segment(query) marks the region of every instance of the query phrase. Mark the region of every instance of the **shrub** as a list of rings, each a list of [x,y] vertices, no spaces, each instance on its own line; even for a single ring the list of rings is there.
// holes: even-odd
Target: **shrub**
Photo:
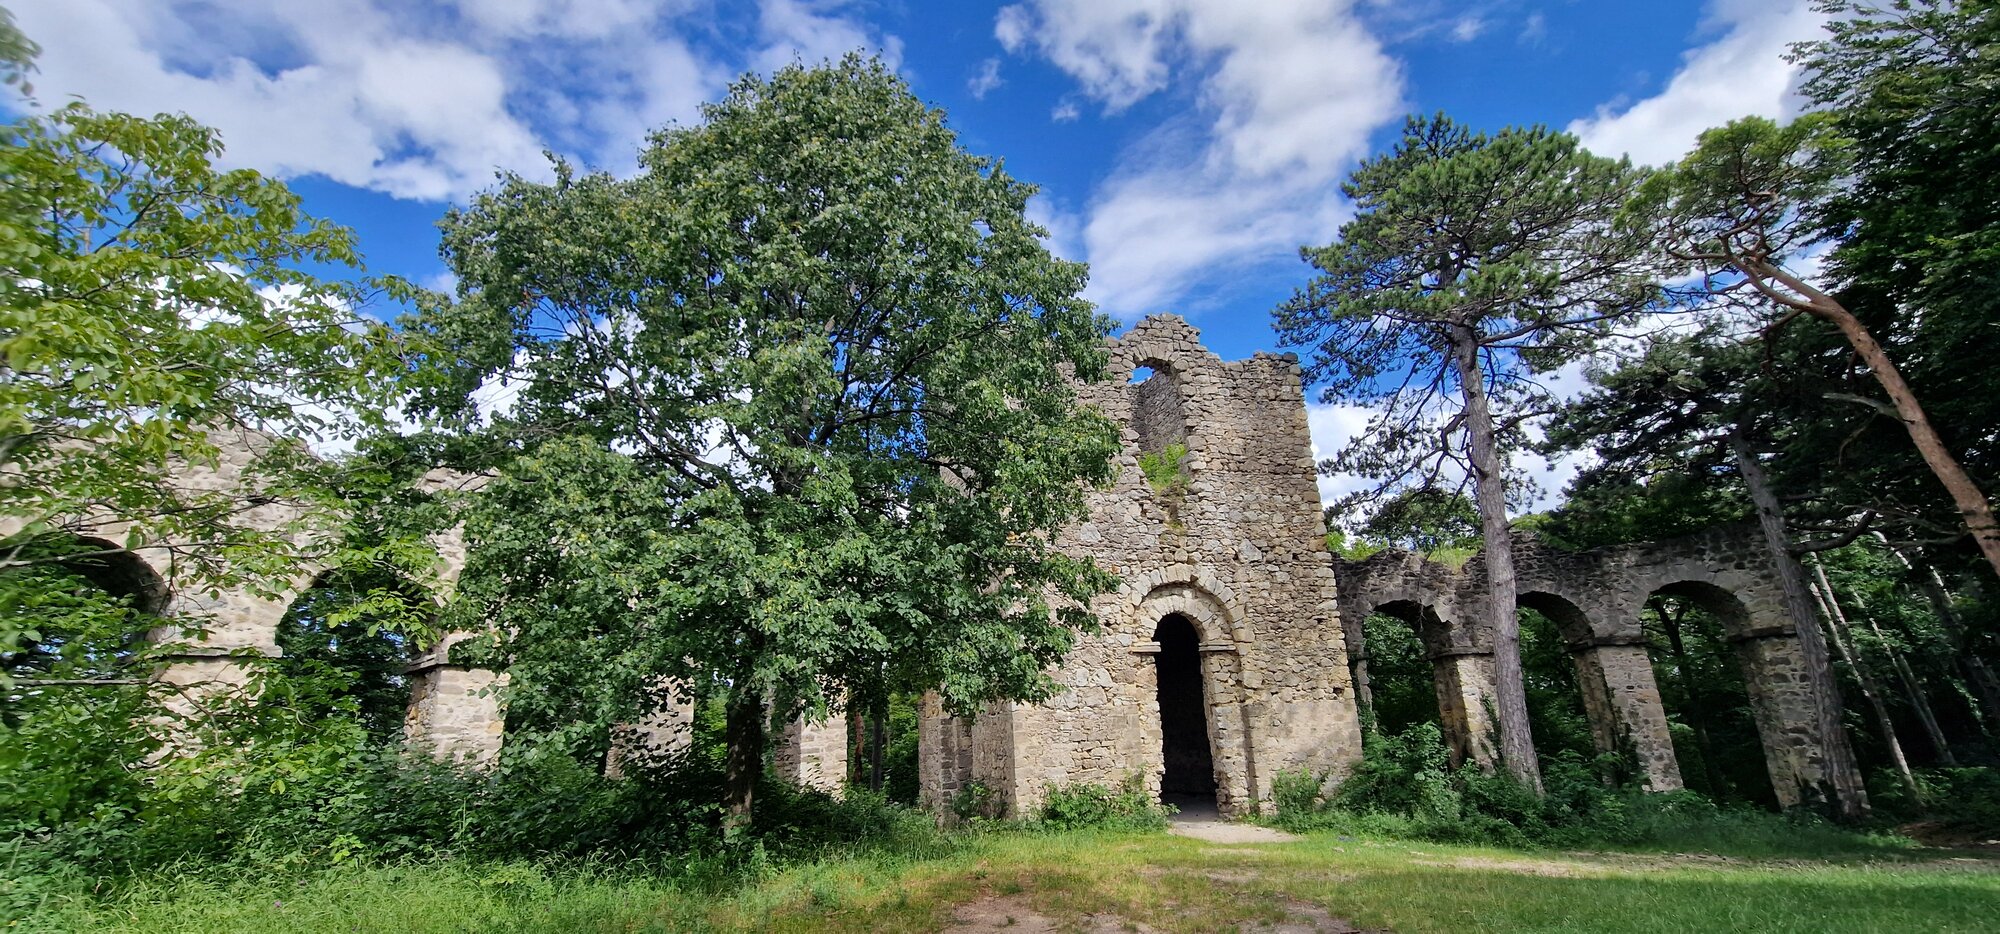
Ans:
[[[1364,743],[1364,759],[1330,795],[1323,791],[1328,775],[1296,770],[1278,774],[1273,784],[1274,824],[1295,831],[1334,829],[1345,832],[1486,845],[1580,847],[1609,845],[1766,855],[1796,852],[1879,852],[1908,844],[1837,828],[1808,815],[1782,815],[1744,807],[1722,808],[1692,790],[1657,794],[1615,789],[1606,781],[1617,765],[1609,756],[1586,759],[1571,752],[1548,757],[1543,764],[1544,794],[1537,795],[1505,772],[1486,773],[1470,765],[1451,772],[1440,733],[1434,724],[1422,724],[1396,735],[1371,735]]]
[[[1089,783],[1047,787],[1038,817],[1043,825],[1056,829],[1102,828],[1125,830],[1163,830],[1175,809],[1155,801],[1138,774],[1132,773],[1115,789]]]
[[[968,782],[955,793],[949,805],[951,813],[957,821],[963,823],[986,820],[996,820],[1001,817],[1002,805],[998,798],[996,790],[982,781],[975,779]]]

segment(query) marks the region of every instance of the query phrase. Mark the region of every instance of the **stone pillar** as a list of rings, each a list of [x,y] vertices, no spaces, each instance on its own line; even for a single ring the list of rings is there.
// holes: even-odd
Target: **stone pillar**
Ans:
[[[848,751],[846,719],[837,712],[821,723],[808,723],[803,720],[793,720],[779,730],[773,756],[775,773],[782,779],[802,786],[838,794],[846,786]]]
[[[1799,641],[1790,627],[1761,627],[1733,637],[1776,798],[1781,808],[1791,808],[1803,803],[1803,788],[1827,781],[1827,762],[1812,699],[1812,691]]]
[[[918,777],[920,805],[936,814],[946,814],[959,791],[971,780],[973,765],[972,725],[967,719],[948,716],[939,697],[934,693],[925,693],[918,708]]]
[[[612,778],[623,778],[627,765],[670,755],[689,748],[695,712],[693,705],[668,695],[658,711],[634,723],[615,725],[612,730],[605,765],[605,776]]]
[[[406,671],[412,691],[405,722],[405,741],[410,748],[422,750],[433,756],[479,766],[491,764],[499,755],[504,729],[504,713],[498,692],[505,686],[506,674],[448,662],[450,646],[471,637],[468,633],[448,634],[436,647]]]
[[[244,692],[253,674],[249,656],[272,658],[281,654],[276,642],[277,627],[289,604],[242,589],[208,594],[176,594],[167,615],[185,621],[157,627],[148,634],[149,641],[170,649],[154,680],[172,687],[164,703],[175,716],[196,717],[207,707]]]
[[[1483,768],[1491,769],[1497,761],[1493,715],[1497,704],[1493,658],[1490,651],[1465,648],[1454,648],[1431,653],[1431,657],[1444,735],[1451,750],[1453,766],[1469,760]]]
[[[1578,680],[1596,748],[1603,753],[1629,752],[1640,784],[1648,791],[1661,792],[1682,789],[1683,785],[1666,718],[1650,659],[1643,643],[1614,643],[1571,647]]]
[[[1208,733],[1216,781],[1218,813],[1225,818],[1247,817],[1256,812],[1260,796],[1250,722],[1241,681],[1242,660],[1233,641],[1202,642],[1199,647]]]

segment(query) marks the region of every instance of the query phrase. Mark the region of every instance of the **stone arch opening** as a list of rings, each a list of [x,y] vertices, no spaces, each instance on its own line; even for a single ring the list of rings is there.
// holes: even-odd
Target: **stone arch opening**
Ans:
[[[1158,455],[1172,445],[1185,445],[1188,433],[1184,398],[1179,371],[1166,361],[1149,358],[1138,363],[1134,370],[1132,424],[1141,452]],[[1137,377],[1142,370],[1149,373],[1142,380]]]
[[[1783,691],[1769,682],[1774,676],[1786,678],[1787,660],[1798,658],[1796,635],[1778,626],[1760,633],[1750,607],[1735,592],[1708,581],[1690,578],[1659,586],[1646,595],[1641,614],[1664,712],[1675,726],[1674,745],[1688,782],[1714,800],[1781,805],[1779,792],[1794,768],[1786,744],[1787,722],[1798,718],[1783,702]]]
[[[422,586],[391,570],[370,568],[362,570],[333,569],[321,573],[293,599],[276,625],[275,640],[280,652],[278,670],[293,676],[336,678],[346,682],[329,694],[331,700],[354,703],[358,718],[373,737],[389,738],[404,726],[412,694],[407,672],[421,651],[411,633],[430,623],[437,606]]]
[[[1444,725],[1430,645],[1438,641],[1436,632],[1442,625],[1434,608],[1411,600],[1391,600],[1374,607],[1360,622],[1360,642],[1350,654],[1351,673],[1359,701],[1376,730],[1386,733],[1399,733],[1423,722]]]
[[[0,653],[0,671],[23,679],[92,680],[126,675],[150,631],[158,626],[171,598],[166,581],[142,557],[107,540],[85,537],[60,537],[31,542],[22,549],[29,560],[4,572],[11,589],[35,596],[16,605],[15,612],[27,612],[21,639]]]
[[[1609,754],[1616,765],[1609,778],[1621,784],[1633,781],[1655,792],[1682,788],[1679,763],[1644,638],[1635,632],[1617,636],[1590,616],[1574,599],[1546,590],[1525,590],[1518,595],[1524,672],[1535,741],[1542,756],[1565,752],[1587,757]]]
[[[1533,736],[1538,753],[1545,758],[1565,753],[1587,757],[1602,753],[1618,752],[1624,738],[1615,714],[1609,707],[1601,672],[1595,670],[1595,643],[1592,624],[1583,610],[1569,598],[1549,591],[1525,590],[1516,595],[1524,679]]]
[[[1218,789],[1211,739],[1212,728],[1201,653],[1201,635],[1193,621],[1180,613],[1170,613],[1159,620],[1152,637],[1160,647],[1155,657],[1158,708],[1161,727],[1163,769],[1160,794],[1165,802],[1215,809]]]

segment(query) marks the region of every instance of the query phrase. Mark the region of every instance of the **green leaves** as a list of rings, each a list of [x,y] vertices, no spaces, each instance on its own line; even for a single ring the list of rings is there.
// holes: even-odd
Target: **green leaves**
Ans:
[[[188,583],[214,584],[281,570],[295,551],[287,531],[244,521],[239,503],[255,496],[304,500],[306,486],[292,481],[301,439],[349,437],[380,421],[393,386],[383,377],[400,369],[399,345],[382,325],[358,314],[359,306],[379,295],[408,298],[414,291],[401,282],[329,283],[299,269],[309,263],[359,268],[351,233],[307,217],[283,184],[247,171],[219,171],[210,162],[222,149],[214,132],[178,115],[145,118],[95,112],[78,103],[0,126],[0,456],[13,481],[0,486],[0,510],[16,521],[0,544],[9,566],[19,566],[22,546],[44,537],[124,525],[133,541],[174,550],[186,560],[177,571]],[[245,472],[245,490],[176,481],[175,474],[216,464],[223,431],[244,439],[258,454]]]
[[[1659,268],[1646,237],[1611,222],[1648,176],[1623,161],[1591,156],[1571,136],[1539,128],[1510,128],[1492,136],[1472,131],[1442,115],[1409,118],[1403,139],[1390,151],[1363,161],[1343,188],[1359,212],[1328,246],[1302,249],[1302,255],[1321,272],[1275,313],[1281,342],[1308,349],[1307,377],[1324,386],[1326,399],[1371,402],[1379,408],[1364,440],[1341,451],[1328,469],[1364,474],[1394,488],[1431,486],[1439,476],[1438,462],[1464,447],[1451,390],[1463,390],[1448,351],[1458,341],[1478,345],[1478,364],[1501,422],[1503,444],[1515,439],[1520,419],[1547,401],[1531,376],[1573,359],[1625,318],[1650,307],[1656,298]]]
[[[420,374],[419,411],[488,455],[502,477],[476,499],[466,527],[473,546],[452,620],[497,629],[481,657],[511,670],[510,720],[582,752],[601,746],[607,728],[653,709],[667,680],[685,698],[715,692],[768,701],[779,718],[841,704],[848,691],[937,688],[959,710],[999,697],[1043,697],[1052,687],[1042,672],[1092,620],[1079,608],[1110,582],[1097,568],[1053,551],[1053,533],[1082,511],[1085,484],[1108,481],[1118,436],[1105,418],[1077,407],[1072,380],[1100,374],[1109,324],[1080,299],[1084,268],[1051,257],[1022,213],[1032,190],[993,161],[965,153],[943,121],[878,62],[851,57],[838,65],[740,80],[699,125],[658,132],[630,181],[560,167],[553,185],[511,178],[445,219],[445,251],[462,283],[459,302],[427,308],[408,322],[438,350]],[[512,410],[480,412],[478,388],[504,376],[520,389]]]

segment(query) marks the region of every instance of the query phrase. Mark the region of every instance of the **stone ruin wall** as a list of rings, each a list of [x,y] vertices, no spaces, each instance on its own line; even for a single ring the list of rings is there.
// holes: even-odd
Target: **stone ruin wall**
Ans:
[[[1081,399],[1125,427],[1115,482],[1090,497],[1088,518],[1060,536],[1062,548],[1092,557],[1122,580],[1120,588],[1092,603],[1104,630],[1082,638],[1054,675],[1062,691],[1044,704],[997,704],[974,718],[951,718],[929,699],[921,715],[920,783],[926,803],[942,809],[973,780],[992,790],[1006,815],[1033,813],[1049,787],[1086,782],[1114,786],[1136,773],[1156,795],[1165,769],[1152,636],[1163,617],[1177,613],[1194,623],[1200,639],[1200,668],[1219,809],[1226,815],[1248,814],[1268,795],[1277,772],[1297,768],[1339,774],[1360,756],[1360,732],[1337,615],[1331,556],[1327,553],[1298,365],[1289,355],[1259,354],[1245,361],[1224,362],[1201,346],[1198,332],[1176,316],[1149,317],[1112,342],[1108,381],[1080,388]],[[1140,454],[1161,451],[1170,443],[1186,444],[1185,492],[1157,491],[1140,470]],[[1154,371],[1143,383],[1127,382],[1137,366]]]
[[[1802,803],[1803,789],[1826,780],[1826,742],[1816,723],[1796,630],[1785,612],[1776,574],[1757,528],[1734,525],[1674,540],[1566,554],[1521,533],[1514,538],[1519,606],[1539,610],[1555,622],[1575,664],[1585,709],[1599,751],[1631,753],[1640,782],[1656,792],[1683,787],[1641,620],[1645,600],[1656,592],[1686,597],[1719,617],[1736,651],[1777,801],[1786,808]],[[1485,573],[1478,555],[1457,570],[1401,551],[1388,551],[1358,562],[1338,561],[1342,612],[1362,691],[1367,692],[1365,643],[1360,622],[1379,610],[1414,626],[1432,662],[1445,732],[1456,756],[1490,764],[1494,758],[1487,715],[1494,692],[1491,639],[1484,625]]]
[[[190,578],[174,548],[143,544],[114,559],[117,574],[150,582],[138,595],[142,607],[168,621],[147,637],[176,647],[154,678],[172,687],[167,703],[186,712],[246,686],[251,670],[234,656],[243,652],[278,657],[277,628],[294,599],[317,583],[327,568],[306,563],[274,593],[247,586],[209,588]],[[442,756],[483,763],[497,755],[503,724],[497,698],[489,688],[505,680],[502,674],[446,663],[449,646],[470,636],[454,632],[412,664],[407,673],[413,692],[404,732],[412,744]],[[195,495],[237,491],[258,460],[277,442],[270,435],[228,428],[210,433],[219,453],[215,464],[183,464],[169,480],[178,489]],[[269,501],[248,505],[231,518],[258,531],[285,533],[295,545],[307,550],[332,524],[331,517],[318,516],[300,503]],[[465,562],[465,542],[456,528],[437,538],[439,582],[448,593]],[[82,530],[82,538],[111,542],[124,541],[127,527],[111,523]],[[418,482],[431,488],[476,483],[478,479],[436,470]]]
[[[1149,318],[1113,341],[1109,380],[1081,388],[1082,398],[1125,427],[1115,483],[1091,496],[1089,517],[1061,537],[1063,547],[1095,557],[1123,583],[1093,603],[1105,630],[1083,639],[1055,675],[1063,691],[1044,705],[997,704],[975,718],[950,717],[929,697],[920,708],[919,781],[924,802],[940,810],[973,781],[986,785],[1005,814],[1031,813],[1049,786],[1088,782],[1114,786],[1135,772],[1157,793],[1164,768],[1152,635],[1162,617],[1178,613],[1196,624],[1219,807],[1230,816],[1253,811],[1280,770],[1304,767],[1337,775],[1360,756],[1358,700],[1369,691],[1361,620],[1381,609],[1412,623],[1431,657],[1446,732],[1458,757],[1491,762],[1492,642],[1482,626],[1483,572],[1476,558],[1461,571],[1393,551],[1359,562],[1338,561],[1326,552],[1298,367],[1290,357],[1267,354],[1225,363],[1200,345],[1198,332],[1175,316]],[[1552,616],[1570,646],[1599,748],[1635,751],[1643,781],[1657,791],[1681,786],[1640,622],[1642,604],[1655,591],[1687,595],[1720,615],[1737,650],[1778,799],[1790,806],[1826,769],[1795,632],[1783,612],[1775,575],[1753,529],[1732,528],[1669,542],[1564,555],[1525,537],[1517,541],[1521,603]],[[163,627],[155,639],[193,639],[158,675],[188,702],[243,686],[247,669],[227,656],[240,649],[275,657],[277,624],[296,595],[314,584],[323,568],[303,567],[286,593],[202,592],[183,579],[167,549],[141,546],[122,570],[156,613],[194,623],[185,633]],[[504,719],[495,694],[505,675],[445,662],[454,634],[412,665],[408,739],[435,754],[480,763],[498,755]],[[773,761],[782,778],[838,790],[847,771],[846,723],[837,715],[824,723],[783,725],[775,731]],[[173,481],[193,491],[230,490],[271,439],[246,434],[224,440],[221,463],[182,470]],[[675,707],[623,731],[609,768],[637,747],[666,748],[685,742],[692,711]],[[1156,491],[1140,471],[1139,455],[1175,443],[1187,445],[1185,491]],[[266,502],[242,514],[263,529],[286,529],[306,516],[298,505]],[[465,543],[456,529],[438,540],[442,584],[450,588],[465,561]],[[111,525],[88,533],[105,541],[122,541],[123,529]],[[478,482],[437,471],[426,484]],[[1144,382],[1127,381],[1138,366],[1154,370]]]

